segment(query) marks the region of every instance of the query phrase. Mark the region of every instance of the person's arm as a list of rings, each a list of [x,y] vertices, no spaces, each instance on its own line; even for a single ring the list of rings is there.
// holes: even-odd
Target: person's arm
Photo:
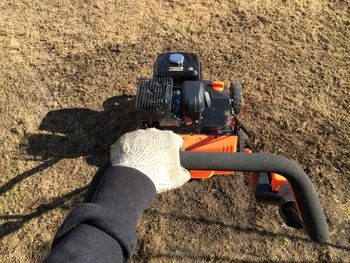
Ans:
[[[57,233],[53,243],[52,252],[45,262],[124,262],[130,260],[136,241],[136,236],[135,231],[137,222],[142,212],[154,199],[156,192],[154,185],[150,179],[139,171],[132,168],[124,167],[111,167],[105,173],[101,179],[93,197],[90,203],[83,203],[77,206],[69,215]]]
[[[106,171],[99,181],[96,189],[89,203],[83,203],[77,206],[69,215],[56,234],[50,256],[43,262],[126,262],[130,260],[136,244],[136,225],[144,209],[148,207],[155,197],[156,192],[162,192],[183,185],[190,177],[189,173],[180,166],[179,151],[182,144],[182,139],[174,133],[150,129],[148,130],[141,130],[124,135],[112,146],[111,155],[112,167]]]

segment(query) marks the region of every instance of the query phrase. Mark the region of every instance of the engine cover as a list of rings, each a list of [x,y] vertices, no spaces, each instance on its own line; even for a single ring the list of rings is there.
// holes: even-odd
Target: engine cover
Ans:
[[[189,118],[195,123],[200,123],[201,119],[201,115],[205,108],[205,90],[203,81],[183,81],[181,89],[181,108],[182,112],[185,116]]]
[[[171,129],[177,132],[185,131],[188,133],[212,133],[229,126],[228,116],[230,115],[231,103],[230,96],[223,82],[218,81],[200,80],[201,71],[199,60],[195,54],[189,53],[165,53],[159,55],[156,60],[153,79],[143,78],[139,79],[135,107],[138,117],[143,121],[146,127],[153,127]]]

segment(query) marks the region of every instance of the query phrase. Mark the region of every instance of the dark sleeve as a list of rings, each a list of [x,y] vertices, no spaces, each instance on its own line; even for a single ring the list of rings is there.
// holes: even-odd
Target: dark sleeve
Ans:
[[[156,194],[155,186],[149,178],[137,170],[125,167],[112,167],[107,169],[99,181],[96,189],[89,203],[83,203],[78,205],[68,216],[59,229],[54,239],[51,252],[44,262],[48,263],[55,262],[82,262],[86,263],[93,262],[129,262],[133,253],[136,243],[136,228],[137,222],[145,208],[147,208],[154,199]]]

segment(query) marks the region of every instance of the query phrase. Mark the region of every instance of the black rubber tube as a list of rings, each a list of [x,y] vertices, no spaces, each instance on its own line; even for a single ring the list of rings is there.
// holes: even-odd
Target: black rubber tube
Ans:
[[[307,175],[297,164],[292,161],[280,156],[270,154],[258,153],[233,153],[211,152],[187,152],[181,151],[180,154],[181,165],[188,170],[209,170],[226,171],[249,172],[275,172],[284,176],[289,181],[294,193],[305,225],[305,229],[312,240],[319,243],[325,242],[329,240],[329,231],[325,216],[314,186]]]

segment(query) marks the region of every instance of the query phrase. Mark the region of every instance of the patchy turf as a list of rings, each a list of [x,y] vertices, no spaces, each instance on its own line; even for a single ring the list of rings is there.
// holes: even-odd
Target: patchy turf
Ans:
[[[108,157],[108,146],[123,132],[131,128],[132,120],[127,116],[131,106],[128,96],[134,95],[136,77],[151,74],[155,56],[160,52],[181,50],[195,52],[201,57],[205,78],[228,80],[235,78],[244,82],[245,104],[240,118],[258,134],[260,147],[267,152],[281,154],[300,163],[315,184],[327,216],[332,238],[330,245],[317,245],[309,241],[305,234],[284,229],[275,208],[256,204],[244,177],[220,177],[207,181],[192,181],[180,189],[160,195],[151,208],[146,211],[138,227],[139,243],[133,262],[261,262],[265,261],[286,262],[350,262],[350,205],[349,198],[350,174],[350,123],[349,119],[350,91],[350,1],[196,1],[157,1],[153,0],[125,1],[4,1],[0,2],[0,135],[1,147],[0,170],[0,262],[37,262],[45,257],[56,229],[73,206],[80,201],[88,183],[97,169]],[[119,107],[109,107],[111,97],[119,102]]]

